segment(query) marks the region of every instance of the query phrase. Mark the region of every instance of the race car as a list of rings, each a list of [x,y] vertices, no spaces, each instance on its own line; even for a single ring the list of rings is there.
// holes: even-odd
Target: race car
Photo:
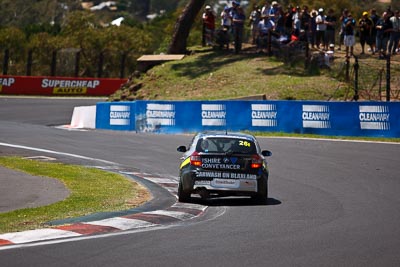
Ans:
[[[181,160],[179,175],[178,198],[179,202],[191,202],[191,194],[197,194],[204,199],[215,197],[236,196],[249,196],[261,203],[267,204],[268,194],[268,179],[269,173],[267,164],[265,157],[273,155],[269,150],[261,150],[256,138],[252,135],[243,133],[213,132],[203,132],[195,135],[189,147],[183,146],[179,146],[177,150],[184,153]]]

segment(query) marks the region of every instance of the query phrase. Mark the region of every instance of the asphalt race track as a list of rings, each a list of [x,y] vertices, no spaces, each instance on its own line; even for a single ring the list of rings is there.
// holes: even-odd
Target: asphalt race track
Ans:
[[[140,231],[129,231],[54,242],[45,242],[7,249],[0,249],[0,266],[9,266],[201,266],[400,266],[400,145],[391,143],[377,143],[279,138],[259,138],[262,148],[271,150],[273,154],[270,161],[269,205],[256,205],[244,198],[213,200],[205,203],[209,207],[202,216],[181,224]],[[118,163],[141,172],[177,179],[180,154],[176,150],[177,145],[188,145],[191,135],[156,135],[109,131],[70,131],[58,129],[52,126],[69,124],[74,106],[94,105],[98,99],[68,99],[6,98],[0,97],[0,143],[7,143],[69,153]],[[50,156],[69,163],[89,165],[88,161],[21,149],[0,146],[0,156],[12,154],[23,155]]]

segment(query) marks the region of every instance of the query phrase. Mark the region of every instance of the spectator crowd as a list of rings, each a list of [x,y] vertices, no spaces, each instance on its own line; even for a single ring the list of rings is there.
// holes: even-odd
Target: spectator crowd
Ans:
[[[393,10],[389,7],[379,15],[375,7],[356,15],[346,8],[339,13],[331,8],[326,9],[322,7],[311,9],[307,6],[290,6],[285,7],[276,1],[266,1],[262,6],[254,5],[247,18],[240,1],[229,1],[220,14],[216,14],[210,5],[206,6],[203,15],[203,45],[217,45],[228,48],[230,43],[234,43],[234,50],[237,54],[241,51],[244,35],[244,31],[246,24],[250,29],[250,41],[260,51],[266,48],[267,42],[272,39],[277,44],[292,45],[299,41],[308,44],[310,48],[321,51],[338,50],[344,49],[347,58],[354,55],[354,47],[358,40],[361,50],[361,54],[377,55],[380,60],[399,53],[400,27],[400,14],[398,10]]]

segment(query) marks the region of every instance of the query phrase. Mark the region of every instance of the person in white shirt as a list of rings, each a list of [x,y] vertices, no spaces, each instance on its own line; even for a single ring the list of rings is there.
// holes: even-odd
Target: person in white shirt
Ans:
[[[320,48],[321,43],[324,47],[326,42],[325,40],[326,22],[326,17],[324,13],[324,9],[322,8],[321,7],[318,11],[318,15],[316,18],[316,44],[318,49],[320,49]]]
[[[272,19],[271,19],[267,17],[267,18],[261,20],[258,25],[258,29],[257,48],[260,49],[267,48],[268,44],[268,35],[271,34],[275,27],[275,24]]]

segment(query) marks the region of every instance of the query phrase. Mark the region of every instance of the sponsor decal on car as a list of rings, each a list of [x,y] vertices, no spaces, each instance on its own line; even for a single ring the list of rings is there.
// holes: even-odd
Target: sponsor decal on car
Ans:
[[[240,184],[240,182],[239,180],[225,179],[215,179],[211,181],[211,186],[218,188],[218,187],[223,188],[239,188]]]
[[[257,179],[257,175],[253,174],[245,173],[223,172],[204,171],[200,171],[196,173],[196,178],[215,178],[234,179],[246,179],[253,180]]]
[[[389,117],[390,119],[389,107],[387,106],[370,106],[372,105],[367,106],[361,105],[363,106],[359,106],[359,112],[360,128],[364,130],[383,130],[387,131],[390,130],[390,122]]]
[[[207,169],[228,169],[237,170],[241,168],[242,167],[238,164],[235,164],[237,160],[238,159],[234,157],[230,158],[225,157],[227,158],[220,159],[222,158],[202,158],[202,163],[201,167]]]
[[[211,180],[196,180],[194,184],[195,185],[211,185]]]

